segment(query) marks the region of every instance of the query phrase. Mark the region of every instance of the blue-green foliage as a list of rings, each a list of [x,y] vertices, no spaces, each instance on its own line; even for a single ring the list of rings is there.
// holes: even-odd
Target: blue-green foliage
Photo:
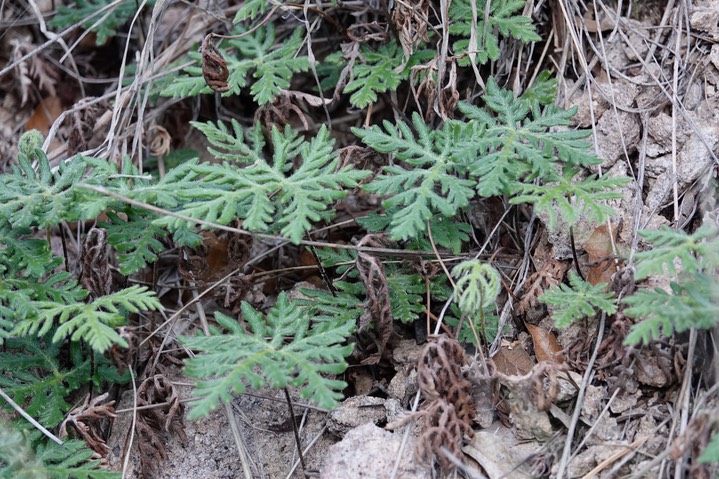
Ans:
[[[710,441],[698,459],[698,463],[710,463],[715,462],[719,463],[719,432],[715,432]]]
[[[499,59],[500,49],[498,33],[505,37],[509,37],[526,42],[535,42],[541,40],[534,27],[531,18],[520,15],[527,2],[522,0],[476,0],[477,28],[477,41],[476,45],[470,45],[472,22],[472,13],[471,0],[453,0],[450,4],[449,16],[453,19],[449,29],[451,34],[464,37],[453,44],[454,54],[460,56],[460,65],[467,66],[469,62],[468,53],[474,52],[480,64]],[[489,12],[485,10],[489,1]]]
[[[92,383],[96,386],[102,386],[107,382],[120,383],[128,381],[128,375],[121,376],[103,355],[95,355],[94,375],[90,357],[84,354],[79,343],[75,343],[71,346],[69,355],[61,354],[61,344],[51,341],[50,336],[43,337],[7,339],[4,345],[4,352],[0,356],[0,369],[5,373],[0,376],[0,388],[18,404],[23,405],[24,410],[47,428],[55,427],[64,419],[71,406],[71,395],[82,387]],[[1,406],[9,408],[3,401]]]
[[[613,293],[606,293],[607,283],[593,285],[583,280],[572,270],[569,274],[569,285],[563,284],[558,286],[554,285],[537,299],[553,307],[552,318],[558,328],[565,328],[575,321],[584,317],[593,318],[598,310],[608,314],[613,314],[617,311],[616,300]]]
[[[272,101],[284,90],[290,88],[290,81],[294,73],[307,71],[309,67],[308,57],[297,55],[302,45],[303,29],[296,29],[290,37],[277,42],[274,24],[271,23],[246,36],[226,41],[227,46],[220,49],[226,62],[230,74],[227,83],[230,88],[223,96],[236,95],[250,83],[249,74],[255,79],[250,88],[250,92],[253,98],[260,106]],[[185,73],[178,76],[161,91],[163,96],[184,97],[213,92],[205,83],[200,66],[195,65],[185,69]],[[200,53],[192,52],[190,58],[200,64],[202,59]],[[241,34],[247,30],[238,26],[232,34]]]
[[[108,222],[100,222],[99,226],[105,229],[108,233],[108,243],[112,245],[117,254],[119,265],[119,271],[124,275],[129,275],[138,272],[148,264],[157,260],[157,253],[161,252],[164,248],[158,239],[167,235],[167,231],[154,224],[152,220],[156,219],[156,215],[130,207],[126,207],[121,212],[125,215],[126,219],[121,218],[116,212],[107,212]]]
[[[394,239],[422,238],[427,236],[427,222],[439,217],[454,218],[466,209],[473,198],[500,195],[521,195],[510,198],[512,203],[531,202],[537,209],[546,211],[554,224],[557,212],[569,218],[576,218],[581,210],[600,222],[614,212],[601,201],[621,196],[612,190],[624,183],[624,179],[598,179],[575,180],[581,167],[601,162],[589,149],[590,144],[583,140],[590,132],[572,130],[556,131],[556,127],[567,127],[576,110],[564,110],[548,103],[554,99],[555,82],[543,73],[536,85],[519,98],[502,89],[490,78],[483,98],[487,109],[461,102],[459,108],[467,116],[467,121],[446,121],[440,129],[432,129],[415,113],[411,126],[401,121],[352,131],[365,143],[376,151],[393,155],[396,161],[363,188],[388,197],[383,203],[388,217],[388,230]],[[444,241],[456,245],[458,236],[467,232],[456,229],[445,234]]]
[[[426,231],[426,222],[436,215],[452,217],[469,205],[469,201],[474,195],[474,181],[462,177],[467,172],[466,159],[454,146],[461,136],[461,127],[455,122],[446,122],[442,129],[434,130],[424,123],[418,114],[413,114],[413,124],[416,134],[409,125],[401,121],[395,125],[385,120],[383,129],[376,125],[366,129],[353,129],[354,134],[372,148],[382,153],[391,153],[405,165],[399,163],[385,167],[383,173],[364,187],[368,191],[383,195],[392,195],[382,203],[385,209],[392,212],[389,230],[393,239],[405,239],[417,237]]]
[[[232,133],[223,123],[194,124],[208,137],[211,144],[219,149],[212,149],[213,154],[227,161],[221,164],[188,162],[169,172],[154,189],[162,206],[174,209],[183,215],[225,225],[239,218],[243,220],[243,228],[254,231],[276,231],[298,243],[315,222],[328,219],[334,214],[331,204],[347,195],[346,189],[356,186],[358,181],[366,177],[369,172],[355,170],[348,166],[341,168],[328,131],[324,126],[310,142],[299,136],[297,132],[288,127],[283,131],[272,129],[272,160],[268,161],[263,153],[266,143],[259,127],[249,130],[246,140],[238,123],[233,121]],[[157,219],[157,224],[176,228],[184,222],[174,216]]]
[[[279,388],[291,386],[299,389],[301,396],[322,407],[331,408],[343,397],[341,392],[346,386],[346,382],[328,377],[341,374],[347,367],[345,360],[354,346],[343,344],[356,326],[351,322],[336,322],[333,326],[324,325],[320,331],[312,323],[312,318],[290,301],[284,293],[279,295],[275,306],[264,316],[246,303],[242,303],[242,317],[249,327],[247,331],[239,321],[216,312],[216,320],[225,331],[215,329],[210,336],[181,337],[181,342],[192,349],[202,352],[193,358],[185,361],[185,374],[203,380],[196,385],[195,393],[199,398],[189,415],[195,418],[205,415],[218,406],[219,401],[226,403],[232,399],[231,393],[243,393],[248,387],[258,389],[264,386]]]
[[[135,0],[123,0],[113,7],[105,10],[101,13],[96,14],[98,10],[113,2],[109,0],[74,0],[68,5],[62,5],[58,8],[57,13],[48,23],[54,27],[64,28],[81,21],[83,28],[89,28],[97,34],[96,45],[103,46],[108,40],[116,35],[116,30],[128,22],[137,11],[138,6],[142,3]],[[155,4],[155,0],[147,0],[147,6],[151,7]]]
[[[118,472],[112,472],[102,469],[99,460],[91,460],[95,452],[86,448],[84,442],[79,440],[67,440],[61,445],[54,442],[41,440],[39,431],[26,432],[15,424],[8,424],[4,421],[0,421],[0,479],[119,479],[122,474]]]
[[[653,246],[651,250],[641,252],[636,255],[637,270],[636,279],[643,279],[651,275],[672,275],[669,292],[659,288],[643,288],[623,301],[631,307],[625,309],[625,314],[643,320],[636,324],[625,340],[627,344],[647,343],[660,338],[662,334],[667,336],[693,328],[710,329],[719,323],[719,281],[717,281],[717,269],[719,269],[719,227],[705,225],[691,235],[665,228],[655,231],[643,231],[639,233]]]
[[[374,49],[367,45],[360,45],[359,54],[354,63],[349,80],[343,89],[343,93],[351,94],[349,101],[355,108],[365,108],[374,103],[378,100],[378,94],[396,90],[402,81],[408,78],[412,67],[433,57],[435,53],[429,50],[419,50],[410,57],[409,61],[405,61],[402,49],[397,41],[392,40]],[[343,58],[339,52],[329,56],[326,60],[328,65],[345,65],[348,60]]]

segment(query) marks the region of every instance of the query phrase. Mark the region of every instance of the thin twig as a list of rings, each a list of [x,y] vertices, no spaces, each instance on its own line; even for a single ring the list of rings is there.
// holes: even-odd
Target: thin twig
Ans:
[[[63,445],[62,441],[54,435],[38,422],[16,403],[0,388],[0,396],[16,411],[36,428],[42,432],[46,436],[58,444]]]
[[[603,312],[599,324],[595,347],[589,361],[577,395],[577,399],[571,422],[569,427],[567,433],[561,459],[559,463],[556,479],[563,479],[570,458],[574,434],[580,417],[586,390],[593,372],[592,368],[596,360],[603,337],[606,318],[606,313]]]

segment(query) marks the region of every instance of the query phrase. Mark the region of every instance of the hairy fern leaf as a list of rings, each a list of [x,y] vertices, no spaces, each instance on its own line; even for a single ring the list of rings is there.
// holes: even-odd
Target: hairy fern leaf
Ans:
[[[68,336],[74,341],[85,340],[96,351],[103,353],[114,344],[127,348],[127,343],[113,328],[124,324],[128,312],[136,313],[142,310],[157,310],[163,307],[153,292],[147,291],[147,287],[134,286],[96,299],[90,303],[75,303],[63,304],[51,301],[36,301],[34,305],[37,311],[37,318],[18,323],[13,332],[18,335],[45,335],[55,327],[56,318],[59,325],[55,330],[52,340],[58,342]]]
[[[38,437],[36,433],[27,433],[3,422],[0,425],[0,479],[117,479],[121,478],[121,473],[108,471],[101,468],[100,461],[92,459],[94,452],[85,446],[85,442],[78,440],[67,440],[61,445]]]
[[[590,131],[550,131],[550,128],[568,125],[576,110],[563,110],[550,104],[544,112],[540,113],[535,90],[515,100],[511,92],[500,88],[494,79],[490,78],[487,84],[487,92],[483,98],[488,107],[495,113],[496,118],[477,106],[460,103],[459,108],[469,119],[468,132],[460,142],[460,147],[472,152],[477,159],[470,166],[471,175],[478,179],[477,190],[482,197],[514,193],[518,182],[549,176],[555,179],[557,164],[568,166],[585,166],[600,163],[599,159],[589,151],[590,144],[582,139],[589,135]],[[556,88],[554,80],[543,80],[543,97]]]
[[[597,309],[607,314],[614,314],[617,310],[616,301],[612,293],[606,293],[607,283],[593,285],[581,279],[573,270],[569,275],[569,285],[563,284],[558,286],[554,285],[537,299],[553,307],[552,318],[558,328],[566,328],[575,321],[584,317],[594,317]]]
[[[277,48],[274,23],[269,23],[247,36],[228,40],[228,46],[221,49],[230,74],[227,83],[230,88],[223,96],[237,95],[248,85],[250,72],[255,81],[250,88],[251,95],[260,106],[273,101],[283,90],[290,88],[290,81],[292,74],[307,71],[309,67],[308,57],[296,55],[302,46],[303,29],[296,29],[290,37],[283,40]],[[211,89],[205,85],[200,67],[194,66],[185,69],[184,73],[161,90],[160,94],[177,98],[204,93],[210,93]],[[189,57],[197,61],[201,61],[201,55],[193,52]],[[245,32],[244,27],[237,27],[233,33],[240,34]]]
[[[356,324],[364,310],[362,302],[359,298],[366,292],[361,284],[342,281],[333,282],[335,294],[320,289],[302,289],[302,294],[309,299],[297,299],[296,303],[306,311],[306,315],[311,318],[315,329],[320,332],[328,328],[332,328],[339,324]]]
[[[694,277],[686,280],[681,283],[670,282],[671,293],[658,288],[652,289],[641,289],[622,301],[631,306],[624,311],[626,315],[643,319],[634,326],[625,339],[625,344],[646,344],[658,339],[663,335],[668,337],[675,333],[680,333],[691,328],[709,329],[719,324],[719,284],[716,279],[707,275],[697,273]]]
[[[345,188],[356,186],[369,172],[354,170],[347,166],[341,168],[328,131],[324,126],[310,142],[297,138],[296,134],[287,129],[284,134],[274,128],[272,135],[274,151],[272,165],[262,157],[254,157],[253,163],[241,168],[230,163],[218,164],[188,162],[182,165],[181,181],[187,186],[178,190],[177,182],[173,181],[158,185],[158,189],[174,197],[172,203],[184,205],[179,211],[184,215],[222,224],[241,218],[245,228],[255,231],[267,231],[274,228],[297,244],[316,221],[329,218],[332,211],[329,205],[346,195]],[[203,128],[215,139],[216,144],[229,145],[228,130],[206,123]],[[157,220],[157,224],[174,228],[183,222],[175,218],[166,217]],[[251,155],[254,150],[241,146],[239,155],[232,157],[242,164],[244,154]],[[298,166],[294,168],[293,156],[298,157]]]
[[[714,462],[719,463],[719,431],[714,433],[709,442],[702,452],[698,459],[698,462],[703,464],[710,463]]]
[[[73,393],[91,382],[98,386],[103,385],[105,381],[127,382],[128,378],[119,375],[116,368],[110,364],[109,360],[100,355],[95,357],[95,365],[91,367],[91,361],[83,354],[78,354],[80,347],[71,348],[71,355],[60,354],[62,344],[50,342],[48,337],[42,338],[11,338],[6,341],[3,353],[0,357],[0,370],[5,371],[0,377],[0,387],[17,403],[22,405],[26,412],[38,420],[46,427],[51,428],[62,422],[72,405],[67,402]],[[2,401],[3,407],[10,407]]]
[[[573,224],[583,212],[599,223],[616,214],[615,210],[604,203],[608,200],[621,198],[622,194],[616,190],[628,182],[629,178],[610,178],[606,176],[599,178],[591,176],[581,181],[572,181],[579,171],[575,168],[567,168],[562,176],[557,175],[553,184],[545,184],[552,180],[546,180],[540,185],[522,183],[517,186],[518,190],[517,195],[510,199],[510,204],[533,203],[536,211],[545,213],[549,219],[549,229],[555,229],[559,214],[562,218],[565,224]]]
[[[267,0],[247,0],[242,3],[240,8],[237,12],[232,23],[237,24],[245,20],[251,20],[255,18],[259,15],[264,14],[267,10],[269,3]]]
[[[188,376],[204,380],[196,385],[195,394],[199,399],[189,416],[195,418],[205,415],[218,406],[219,400],[225,403],[231,400],[231,393],[242,393],[249,387],[256,389],[266,386],[280,388],[290,386],[299,388],[301,396],[322,407],[329,408],[334,407],[342,396],[341,391],[347,385],[342,381],[326,377],[340,374],[348,367],[344,358],[350,354],[353,345],[342,345],[355,328],[354,323],[337,324],[333,327],[328,327],[319,332],[310,324],[311,319],[282,293],[274,306],[265,317],[246,303],[242,304],[243,319],[248,323],[249,331],[233,318],[216,313],[217,322],[227,330],[227,335],[215,330],[211,336],[181,337],[181,342],[192,349],[202,353],[185,362],[185,371]]]
[[[51,173],[49,161],[41,149],[42,137],[35,129],[23,135],[18,146],[18,155],[19,167],[13,167],[12,173],[0,175],[0,221],[6,221],[15,228],[23,228],[31,226],[47,227],[66,219],[76,219],[72,214],[74,201],[72,185],[81,179],[85,170],[85,164],[76,159],[66,163],[61,161],[59,170],[55,174]],[[30,164],[35,160],[39,169],[36,172]]]
[[[396,89],[406,76],[396,70],[404,61],[402,50],[398,43],[394,41],[380,46],[378,50],[374,51],[366,46],[362,46],[360,50],[364,63],[356,64],[352,71],[353,79],[344,87],[344,93],[351,93],[350,103],[357,108],[363,109],[377,101],[377,94]]]
[[[261,128],[259,124],[248,130],[244,130],[237,120],[231,119],[231,131],[225,123],[218,121],[217,123],[191,122],[191,125],[201,131],[212,145],[221,149],[209,148],[207,149],[215,158],[245,164],[251,164],[264,159],[263,150],[266,144]],[[294,135],[293,140],[301,142],[299,135],[293,130],[288,127],[285,131],[285,136]],[[295,144],[295,149],[299,145]]]
[[[475,52],[480,64],[485,64],[490,60],[494,61],[498,59],[500,54],[499,41],[495,31],[499,32],[504,37],[511,37],[526,42],[534,42],[542,40],[532,24],[531,18],[525,17],[517,13],[525,6],[525,2],[521,0],[491,0],[487,22],[485,18],[487,0],[476,0],[478,42],[476,45],[470,45],[470,40],[472,24],[472,8],[470,2],[475,0],[455,0],[450,5],[450,16],[453,20],[449,30],[451,34],[466,37],[454,43],[453,47],[455,54],[461,57],[459,64],[463,66],[469,65],[468,52]]]
[[[111,222],[100,222],[99,226],[108,230],[108,243],[112,245],[117,253],[120,273],[127,276],[139,271],[148,264],[157,260],[157,253],[165,249],[158,239],[168,235],[165,230],[152,223],[154,216],[148,213],[140,212],[133,208],[127,207],[122,211],[128,219],[123,221],[115,212],[107,211],[106,214]]]
[[[671,230],[667,226],[655,231],[642,230],[638,233],[648,242],[652,244],[652,250],[637,253],[636,257],[637,267],[636,278],[641,279],[654,275],[662,275],[666,273],[678,273],[676,262],[681,263],[681,272],[691,275],[701,271],[706,268],[719,268],[719,228],[704,225],[693,234],[688,235],[684,232]]]
[[[476,315],[491,305],[500,291],[501,285],[499,273],[487,263],[483,263],[477,260],[469,260],[459,264],[452,269],[452,274],[456,279],[456,289],[455,293],[458,298],[458,305],[463,314],[470,316]]]
[[[63,28],[81,21],[83,28],[89,28],[97,34],[96,45],[103,46],[108,40],[116,35],[116,30],[121,27],[136,13],[139,3],[133,0],[123,0],[113,7],[107,9],[102,13],[94,15],[97,11],[113,2],[106,0],[74,0],[70,6],[63,5],[59,7],[56,15],[47,23],[51,26]],[[152,6],[156,1],[148,0],[147,5]],[[92,15],[90,20],[85,19]]]
[[[416,113],[413,117],[413,125],[417,133],[416,138],[409,125],[400,121],[396,126],[386,121],[383,130],[376,126],[366,129],[353,129],[354,133],[367,145],[382,153],[392,153],[410,168],[394,165],[385,167],[384,172],[363,188],[368,191],[384,195],[393,195],[382,203],[385,208],[393,211],[390,227],[390,234],[393,239],[404,239],[413,238],[426,233],[426,223],[438,214],[451,218],[469,204],[469,200],[474,196],[474,182],[460,177],[464,170],[464,164],[453,155],[453,151],[447,148],[455,134],[454,125],[448,122],[442,130],[431,130]]]

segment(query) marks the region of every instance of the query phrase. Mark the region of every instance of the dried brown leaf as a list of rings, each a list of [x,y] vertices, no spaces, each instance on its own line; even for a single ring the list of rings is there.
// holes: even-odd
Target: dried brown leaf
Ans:
[[[364,313],[360,319],[359,326],[360,331],[364,330],[370,323],[374,322],[379,337],[376,341],[377,345],[377,352],[362,360],[362,364],[375,364],[379,362],[393,333],[393,320],[391,309],[389,288],[383,266],[379,259],[366,253],[359,251],[356,262],[359,275],[365,286],[367,294],[367,300]],[[357,246],[371,246],[380,247],[384,245],[381,243],[382,235],[367,235],[359,242]]]
[[[103,427],[107,426],[108,422],[116,417],[114,405],[115,401],[110,401],[101,405],[108,397],[108,393],[105,393],[92,399],[87,395],[82,405],[70,411],[67,417],[61,424],[59,434],[61,438],[68,437],[71,433],[81,438],[86,442],[88,447],[104,458],[108,455],[109,449],[105,441]]]
[[[545,328],[527,323],[524,324],[532,337],[536,356],[538,362],[547,361],[563,362],[564,360],[561,356],[562,348],[557,339],[555,334]]]

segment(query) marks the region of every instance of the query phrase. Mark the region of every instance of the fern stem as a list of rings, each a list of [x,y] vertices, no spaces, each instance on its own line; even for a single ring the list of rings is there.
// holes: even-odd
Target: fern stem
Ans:
[[[290,414],[290,419],[292,424],[298,455],[304,476],[308,478],[307,470],[303,454],[298,430],[295,418],[292,401],[287,387],[283,388],[287,402],[288,407]]]

